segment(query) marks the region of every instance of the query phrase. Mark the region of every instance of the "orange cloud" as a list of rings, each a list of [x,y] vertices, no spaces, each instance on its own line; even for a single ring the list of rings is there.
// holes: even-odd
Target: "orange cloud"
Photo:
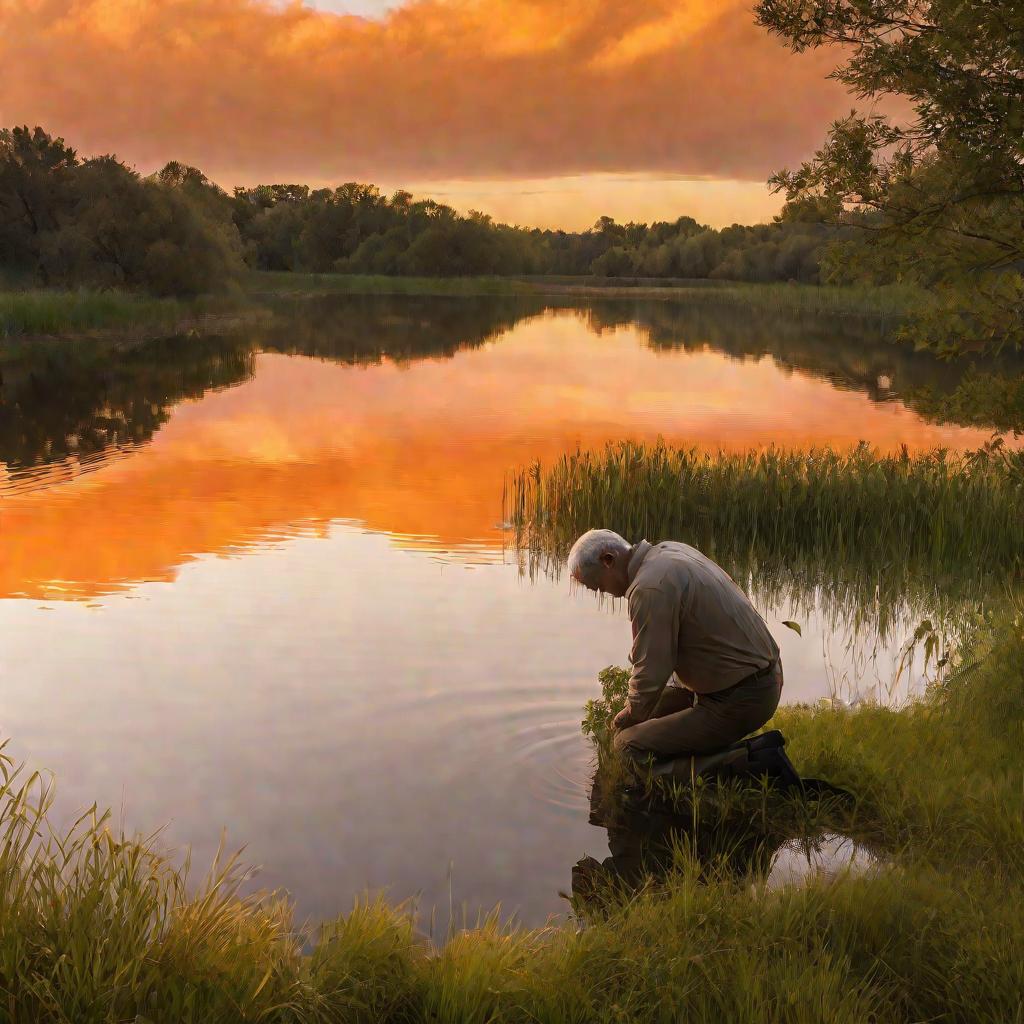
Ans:
[[[823,81],[831,58],[822,52],[795,56],[754,24],[747,0],[561,0],[416,0],[377,21],[249,0],[0,0],[0,121],[44,124],[90,153],[112,151],[147,170],[173,157],[197,164],[226,184],[253,179],[518,178],[601,172],[641,171],[755,180],[807,154],[821,138],[827,121],[848,108],[851,100],[834,84]]]

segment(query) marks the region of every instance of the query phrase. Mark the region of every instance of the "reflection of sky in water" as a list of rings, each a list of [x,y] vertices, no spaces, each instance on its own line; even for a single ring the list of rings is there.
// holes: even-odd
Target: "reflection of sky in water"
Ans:
[[[592,334],[581,319],[567,315],[524,321],[499,340],[448,358],[355,367],[283,355],[260,355],[251,381],[177,406],[152,442],[56,483],[69,467],[37,471],[0,503],[0,672],[5,680],[3,727],[15,755],[56,771],[64,809],[100,802],[123,808],[128,827],[150,829],[170,820],[169,842],[194,842],[197,865],[208,863],[222,827],[266,868],[262,881],[291,889],[303,915],[325,916],[345,908],[361,887],[388,887],[396,899],[422,892],[425,905],[448,906],[448,862],[454,861],[453,899],[475,909],[501,901],[533,923],[557,908],[572,865],[585,850],[603,856],[601,835],[586,824],[587,750],[578,733],[583,702],[596,693],[596,671],[627,656],[629,629],[624,610],[569,591],[565,581],[522,579],[502,551],[501,492],[506,471],[533,460],[627,436],[729,448],[869,440],[883,447],[981,444],[987,433],[930,426],[896,403],[880,404],[760,358],[743,362],[712,352],[653,351],[631,327]],[[812,609],[801,609],[802,638],[780,625],[795,612],[784,602],[762,609],[783,649],[787,700],[814,700],[835,688],[885,690],[906,632],[881,645]]]
[[[298,539],[230,563],[208,556],[183,569],[173,584],[153,583],[99,599],[93,609],[72,603],[7,602],[3,607],[4,727],[16,756],[56,770],[63,809],[98,802],[121,808],[130,826],[151,827],[169,820],[168,842],[194,844],[197,864],[208,863],[224,825],[232,842],[248,844],[247,857],[266,866],[261,882],[290,888],[302,913],[321,916],[344,907],[362,886],[389,887],[396,898],[422,891],[425,903],[447,906],[447,865],[454,860],[455,899],[479,908],[500,901],[536,922],[558,908],[557,891],[568,886],[571,864],[586,851],[603,857],[603,834],[587,825],[588,749],[578,732],[582,705],[597,692],[596,670],[622,661],[630,640],[623,610],[547,581],[525,584],[511,566],[449,564],[395,548],[382,536],[338,526],[327,537]],[[790,700],[812,700],[826,689],[819,640],[811,627],[801,641],[772,615],[768,621],[782,646]]]
[[[53,582],[82,598],[143,579],[172,579],[177,566],[197,553],[232,551],[298,532],[317,531],[341,517],[396,535],[396,543],[445,551],[500,548],[501,491],[507,471],[538,458],[548,463],[564,452],[629,437],[737,450],[774,443],[788,447],[827,443],[848,448],[864,438],[883,448],[978,447],[989,432],[928,424],[896,402],[874,403],[860,392],[839,390],[818,379],[782,368],[767,356],[742,362],[716,352],[652,351],[639,331],[621,327],[595,336],[581,319],[566,315],[525,320],[497,341],[445,358],[364,366],[347,366],[282,355],[260,355],[252,381],[177,406],[151,445],[64,488],[37,490],[5,501],[2,527],[16,540],[0,563],[0,595],[54,596]]]

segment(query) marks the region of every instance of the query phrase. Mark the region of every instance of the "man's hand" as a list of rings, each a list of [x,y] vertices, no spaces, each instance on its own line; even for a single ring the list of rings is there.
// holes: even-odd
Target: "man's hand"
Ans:
[[[613,731],[619,731],[630,727],[637,724],[631,716],[630,708],[627,704],[615,717],[612,724]]]

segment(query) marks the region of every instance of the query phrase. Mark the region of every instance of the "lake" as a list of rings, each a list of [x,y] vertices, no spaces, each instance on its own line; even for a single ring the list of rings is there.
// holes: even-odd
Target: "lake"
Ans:
[[[914,395],[956,387],[956,369],[887,342],[879,324],[624,300],[555,305],[533,298],[338,297],[276,302],[256,324],[223,337],[165,339],[112,350],[82,340],[0,364],[0,728],[12,757],[55,772],[62,814],[98,802],[129,830],[157,830],[169,850],[191,845],[196,866],[209,865],[221,835],[262,868],[257,883],[291,893],[300,919],[334,917],[365,890],[385,890],[393,901],[419,897],[424,929],[444,929],[451,908],[471,919],[495,906],[531,925],[561,911],[575,861],[608,854],[605,832],[587,823],[590,750],[578,732],[583,703],[598,692],[597,671],[627,658],[630,628],[623,607],[570,589],[564,576],[523,573],[504,520],[502,490],[510,470],[627,437],[727,450],[868,443],[881,449],[978,448],[990,430],[933,423],[914,411]],[[763,595],[762,610],[784,653],[787,701],[903,699],[922,683],[919,657],[896,677],[901,650],[923,610],[910,605],[884,616],[837,606],[812,593]],[[803,636],[781,625],[796,618]]]

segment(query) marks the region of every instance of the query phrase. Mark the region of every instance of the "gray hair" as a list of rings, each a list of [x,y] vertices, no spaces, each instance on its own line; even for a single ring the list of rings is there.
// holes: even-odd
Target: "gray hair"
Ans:
[[[585,583],[594,581],[601,566],[600,560],[603,554],[609,553],[617,555],[627,553],[633,546],[616,532],[606,529],[591,529],[576,540],[568,555],[568,568],[571,576]]]

